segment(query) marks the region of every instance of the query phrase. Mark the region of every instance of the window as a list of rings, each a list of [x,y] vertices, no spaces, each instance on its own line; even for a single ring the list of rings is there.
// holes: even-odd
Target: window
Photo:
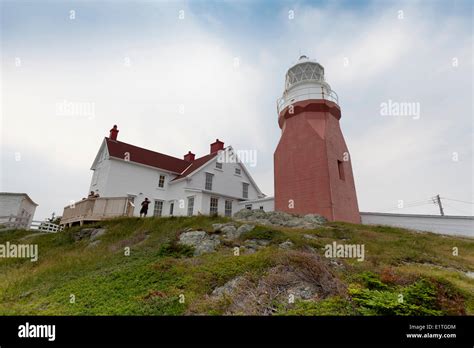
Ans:
[[[263,211],[265,209],[263,208],[265,207],[261,206],[258,208]]]
[[[208,190],[212,190],[213,174],[209,173],[206,173],[205,185],[205,189]]]
[[[240,175],[241,175],[241,169],[239,168],[235,168],[235,174]]]
[[[344,169],[343,162],[338,160],[337,163],[338,165],[339,177],[341,180],[345,180]]]
[[[222,162],[216,162],[216,168],[218,169],[222,169]]]
[[[245,209],[250,210],[252,210],[252,204],[246,204],[245,207]]]
[[[248,198],[248,192],[249,184],[247,183],[243,183],[243,194],[242,192],[243,198]]]
[[[211,197],[210,202],[210,215],[217,215],[218,211],[218,198],[214,197]]]
[[[164,175],[160,175],[159,180],[158,187],[162,188],[164,187],[165,177]]]
[[[174,211],[174,202],[171,202],[170,205],[169,215],[172,216]]]
[[[163,201],[159,200],[155,200],[154,207],[154,209],[153,216],[160,217],[162,216],[163,205]]]
[[[192,216],[193,215],[194,205],[194,196],[190,197],[188,197],[188,203],[187,214],[188,216]]]
[[[230,200],[226,200],[225,203],[225,216],[230,217],[232,216],[232,201]]]

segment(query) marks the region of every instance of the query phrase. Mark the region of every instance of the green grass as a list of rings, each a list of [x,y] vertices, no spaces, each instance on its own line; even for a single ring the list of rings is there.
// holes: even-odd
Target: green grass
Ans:
[[[335,296],[316,301],[297,301],[290,306],[280,306],[277,315],[420,315],[474,314],[474,280],[464,275],[465,271],[474,271],[474,239],[444,236],[428,233],[417,233],[397,228],[335,223],[313,230],[305,230],[260,226],[242,236],[237,244],[249,239],[269,239],[271,244],[255,253],[234,256],[232,248],[221,245],[217,252],[193,258],[193,249],[176,244],[178,233],[188,228],[212,231],[212,224],[228,222],[228,218],[197,216],[165,218],[123,218],[97,223],[88,227],[107,228],[107,233],[100,238],[101,242],[96,248],[87,248],[87,241],[75,241],[73,236],[80,228],[75,227],[59,233],[30,236],[33,232],[18,230],[0,233],[0,243],[33,243],[38,245],[40,259],[34,263],[27,259],[0,259],[0,315],[144,315],[225,314],[226,301],[209,301],[209,295],[213,289],[240,275],[258,279],[270,268],[278,264],[285,251],[278,248],[278,244],[290,239],[297,249],[313,248],[322,256],[324,245],[332,243],[365,244],[366,262],[349,259],[342,260],[344,267],[334,270],[335,274],[347,288],[347,296]],[[458,256],[453,255],[454,246],[460,251]],[[303,238],[303,234],[313,235],[314,239]],[[125,254],[130,247],[130,256]],[[398,300],[403,295],[403,303]]]

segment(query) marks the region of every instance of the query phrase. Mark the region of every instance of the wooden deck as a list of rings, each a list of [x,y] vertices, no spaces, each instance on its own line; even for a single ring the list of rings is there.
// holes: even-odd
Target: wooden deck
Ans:
[[[128,197],[105,197],[103,198],[89,198],[75,203],[65,207],[60,224],[70,226],[74,224],[79,224],[81,225],[85,222],[90,222],[103,220],[123,216],[133,216],[133,212],[134,206],[132,202],[130,202]]]

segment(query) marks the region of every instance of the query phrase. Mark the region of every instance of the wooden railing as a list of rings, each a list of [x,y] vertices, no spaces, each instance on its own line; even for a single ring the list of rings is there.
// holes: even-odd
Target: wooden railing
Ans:
[[[65,207],[60,224],[63,225],[71,224],[79,222],[81,224],[86,221],[98,221],[115,217],[124,216],[133,216],[133,206],[128,197],[103,197],[99,198],[91,198],[85,199]]]
[[[46,221],[32,221],[30,228],[30,230],[33,230],[43,232],[49,232],[54,233],[62,230],[63,228],[64,227],[57,224]]]

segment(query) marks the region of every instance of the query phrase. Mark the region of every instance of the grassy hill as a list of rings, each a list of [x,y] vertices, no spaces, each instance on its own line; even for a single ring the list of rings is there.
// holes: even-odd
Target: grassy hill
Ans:
[[[91,248],[87,240],[74,240],[81,228],[75,227],[56,234],[32,235],[31,231],[16,230],[0,233],[0,243],[38,243],[39,260],[33,263],[28,259],[0,259],[0,315],[187,315],[206,314],[339,315],[474,315],[474,280],[465,274],[474,271],[474,239],[413,232],[397,228],[336,223],[329,223],[319,229],[307,230],[259,226],[234,241],[221,244],[216,252],[193,257],[193,249],[176,243],[179,233],[185,230],[200,229],[213,233],[212,224],[232,221],[221,217],[196,216],[175,218],[124,218],[101,222],[87,227],[102,227],[108,231],[100,237],[101,243]],[[324,245],[334,242],[348,244],[364,244],[366,256],[363,262],[352,259],[329,259],[324,256]],[[269,244],[252,253],[243,252],[236,256],[234,247],[240,246],[248,239],[269,240]],[[296,298],[290,301],[288,294],[303,283],[314,290],[310,299]],[[278,245],[288,240],[294,244],[290,249],[283,249]],[[217,296],[215,289],[224,286],[229,290]],[[130,256],[125,255],[126,247],[130,247]],[[458,249],[458,256],[453,255],[453,247]]]

